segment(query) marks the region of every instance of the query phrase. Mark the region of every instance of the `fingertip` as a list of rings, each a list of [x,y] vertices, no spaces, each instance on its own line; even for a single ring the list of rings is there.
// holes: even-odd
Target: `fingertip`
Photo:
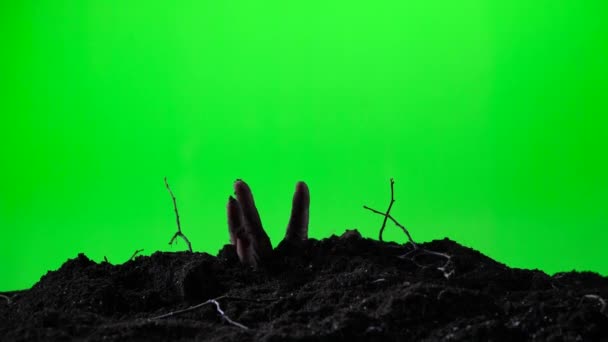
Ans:
[[[238,216],[240,213],[240,209],[238,201],[232,196],[229,196],[227,204],[227,207],[229,218],[233,218]]]
[[[232,244],[235,244],[236,238],[239,234],[242,228],[241,211],[239,204],[231,195],[229,198],[227,205],[227,220],[230,240]]]
[[[230,196],[229,196],[227,205],[229,210],[230,211],[231,211],[238,207],[238,202],[234,197]]]
[[[295,241],[306,240],[308,237],[309,211],[310,201],[309,189],[305,182],[300,181],[296,183],[296,189],[293,197],[292,208],[290,219],[287,229],[286,236],[287,240]]]
[[[239,198],[244,194],[252,193],[248,185],[243,180],[239,179],[236,179],[233,185],[235,195]]]
[[[308,187],[305,182],[301,181],[300,181],[296,183],[296,188],[294,196],[294,204],[299,205],[303,204],[307,206],[310,200],[310,196]],[[295,203],[297,202],[298,204]]]
[[[307,184],[303,181],[298,181],[296,184],[296,192],[304,193],[308,193],[309,191]]]

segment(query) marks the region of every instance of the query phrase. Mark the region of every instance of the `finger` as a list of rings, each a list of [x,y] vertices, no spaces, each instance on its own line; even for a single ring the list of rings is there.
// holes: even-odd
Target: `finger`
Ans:
[[[247,248],[243,248],[244,257],[241,261],[254,267],[258,267],[261,264],[265,263],[272,256],[272,245],[268,236],[263,228],[260,217],[255,204],[252,193],[248,185],[243,180],[237,180],[234,185],[235,193],[242,212],[241,220],[243,220],[242,225],[244,230],[243,235],[246,235],[248,245]]]
[[[237,242],[237,254],[241,263],[257,268],[267,260],[265,258],[263,260],[255,246],[255,243],[247,238],[242,239],[238,237]]]
[[[230,238],[230,242],[236,247],[236,251],[239,259],[242,263],[254,266],[257,266],[257,260],[255,252],[249,237],[245,231],[243,225],[242,212],[239,203],[234,197],[230,196],[228,201],[227,210],[228,222]]]
[[[236,245],[237,237],[243,233],[242,218],[242,212],[240,206],[238,202],[234,197],[230,196],[228,201],[227,208],[227,214],[228,224],[230,239],[231,244]]]
[[[287,228],[285,239],[292,241],[299,241],[308,239],[309,212],[310,200],[310,196],[308,186],[303,182],[298,182],[296,185],[296,189],[294,194],[290,219]]]
[[[242,180],[238,179],[234,184],[234,188],[236,196],[242,212],[242,217],[245,231],[255,237],[262,236],[267,236],[263,229],[260,217],[256,207],[252,193],[248,185]]]
[[[251,244],[247,237],[243,236],[242,238],[237,237],[235,240],[236,251],[239,259],[241,263],[249,265],[253,264],[252,263],[252,251]]]

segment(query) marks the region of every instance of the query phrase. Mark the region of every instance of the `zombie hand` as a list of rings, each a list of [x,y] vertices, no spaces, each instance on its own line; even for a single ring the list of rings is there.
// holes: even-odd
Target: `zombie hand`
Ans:
[[[256,268],[268,261],[272,256],[272,246],[269,238],[263,228],[250,188],[244,181],[237,179],[234,185],[236,199],[230,195],[227,206],[227,212],[230,241],[236,248],[237,254],[241,262]],[[296,244],[308,238],[309,209],[310,201],[309,189],[304,182],[297,182],[294,194],[290,219],[283,242]]]

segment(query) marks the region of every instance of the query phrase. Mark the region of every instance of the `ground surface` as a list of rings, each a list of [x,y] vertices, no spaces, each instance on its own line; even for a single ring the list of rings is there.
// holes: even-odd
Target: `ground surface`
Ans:
[[[557,341],[585,341],[608,340],[608,310],[603,302],[608,296],[608,279],[593,273],[562,273],[551,276],[539,271],[511,269],[473,250],[446,239],[423,244],[421,248],[450,255],[449,261],[443,256],[416,251],[402,257],[411,247],[365,239],[353,233],[318,241],[313,239],[301,247],[281,246],[276,251],[277,263],[257,272],[239,264],[233,247],[225,246],[216,257],[202,253],[156,253],[149,257],[139,257],[122,265],[98,264],[81,255],[66,262],[59,270],[48,273],[30,290],[7,294],[12,302],[0,298],[0,334],[2,341],[62,340],[119,341],[207,340],[212,341],[409,341],[519,341],[524,340]],[[217,302],[233,324],[219,314],[213,302],[189,312],[162,318],[153,318],[219,297]]]

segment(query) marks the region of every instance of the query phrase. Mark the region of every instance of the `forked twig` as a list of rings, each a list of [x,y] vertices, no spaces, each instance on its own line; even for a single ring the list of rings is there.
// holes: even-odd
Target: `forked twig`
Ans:
[[[410,254],[419,252],[442,257],[446,259],[445,263],[436,269],[441,271],[446,279],[449,279],[455,272],[451,256],[447,254],[433,251],[424,248],[420,248],[415,242],[406,228],[390,215],[390,211],[395,201],[394,198],[394,179],[390,178],[391,192],[391,200],[387,210],[385,213],[379,211],[364,205],[363,208],[371,211],[377,214],[384,216],[384,220],[379,233],[379,240],[383,242],[382,235],[388,219],[392,221],[405,233],[413,249],[400,256],[401,259],[410,256]],[[421,254],[416,254],[411,257],[411,260],[419,267],[429,267],[419,263],[414,259]]]
[[[415,250],[418,246],[417,245],[411,236],[408,230],[389,214],[395,201],[394,198],[394,179],[392,178],[390,179],[391,193],[391,200],[388,207],[387,211],[384,213],[364,205],[363,208],[371,211],[377,214],[384,216],[384,218],[379,234],[379,241],[383,241],[382,237],[388,218],[392,221],[405,233]]]
[[[176,202],[176,199],[167,181],[167,177],[165,177],[164,180],[166,187],[172,198],[175,213],[176,217],[177,227],[177,231],[173,236],[168,244],[173,245],[178,236],[179,237],[180,237],[185,241],[188,246],[189,251],[192,252],[192,247],[190,242],[188,238],[182,233],[180,219]]]

